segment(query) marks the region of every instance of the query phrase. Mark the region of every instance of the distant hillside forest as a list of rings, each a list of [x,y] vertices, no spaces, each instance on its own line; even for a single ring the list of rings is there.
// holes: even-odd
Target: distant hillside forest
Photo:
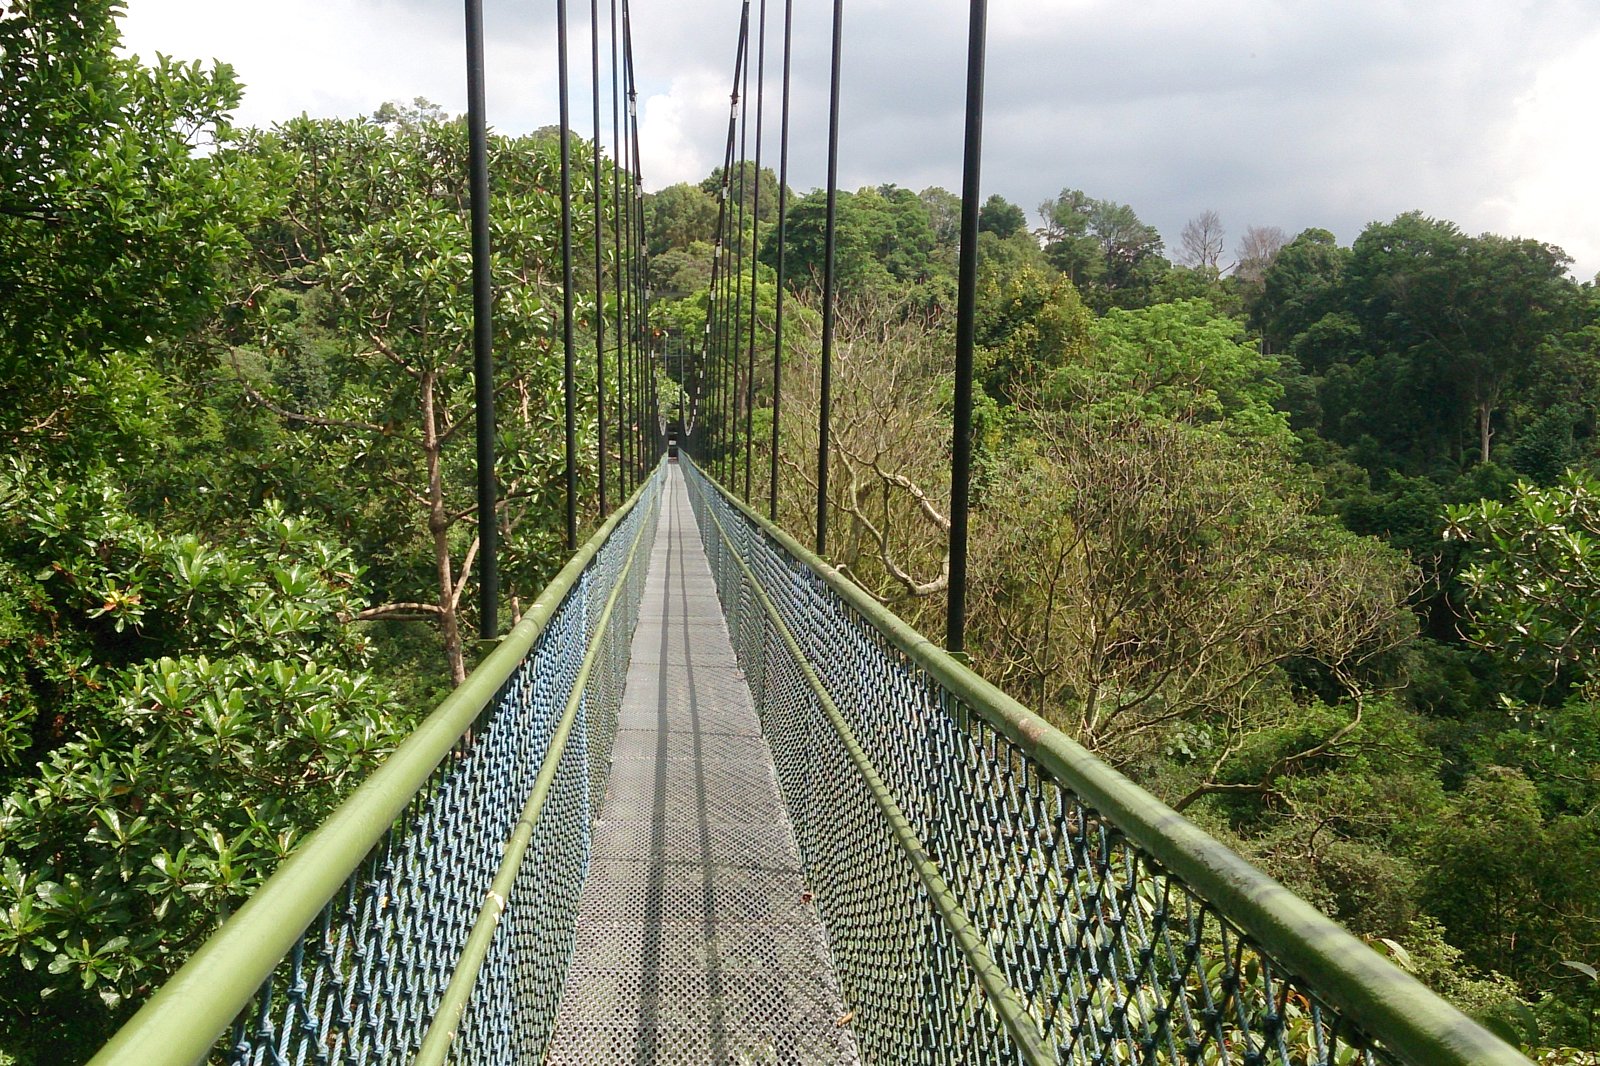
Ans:
[[[997,194],[982,210],[977,461],[969,645],[978,669],[1469,1011],[1553,1064],[1595,1061],[1600,955],[1600,290],[1570,280],[1562,251],[1535,240],[1469,233],[1419,212],[1372,224],[1348,248],[1319,228],[1291,235],[1200,214],[1170,251],[1132,207],[1070,188],[1030,213]],[[422,100],[347,120],[293,119],[265,130],[230,125],[241,92],[230,68],[118,57],[115,2],[0,10],[0,771],[0,1065],[82,1061],[473,664],[475,530],[465,124]],[[830,542],[837,564],[926,633],[943,631],[957,197],[887,185],[840,194]],[[514,616],[564,562],[558,130],[491,138],[504,606]],[[722,174],[644,199],[655,371],[675,414],[678,382],[696,389]],[[789,529],[808,530],[814,493],[823,195],[788,195],[780,514]],[[762,502],[771,429],[777,179],[744,165],[728,181],[741,299],[756,306],[750,482]],[[593,145],[575,137],[582,523],[597,525],[596,315],[592,212],[600,196],[608,274],[612,209],[635,200],[627,178],[590,187]],[[743,488],[744,440],[699,460]]]

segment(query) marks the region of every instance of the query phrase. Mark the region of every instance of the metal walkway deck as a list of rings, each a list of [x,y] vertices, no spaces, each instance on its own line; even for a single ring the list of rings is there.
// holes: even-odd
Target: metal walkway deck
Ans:
[[[592,862],[580,904],[576,948],[547,1061],[553,1064],[789,1064],[811,1066],[858,1062],[818,914],[805,885],[792,826],[779,794],[772,759],[732,649],[681,474],[670,469],[619,718],[608,791],[594,831]]]

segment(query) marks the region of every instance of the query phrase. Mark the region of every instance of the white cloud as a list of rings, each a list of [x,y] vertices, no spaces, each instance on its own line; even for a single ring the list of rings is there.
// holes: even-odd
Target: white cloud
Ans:
[[[1485,207],[1503,214],[1502,228],[1518,235],[1533,236],[1559,243],[1575,260],[1574,274],[1585,281],[1600,272],[1600,205],[1595,198],[1595,181],[1600,172],[1600,142],[1594,135],[1594,106],[1600,99],[1600,32],[1576,43],[1567,53],[1541,71],[1529,92],[1517,101],[1517,118],[1505,150],[1519,173],[1506,196],[1492,200]]]
[[[1065,185],[1126,202],[1170,236],[1199,211],[1215,207],[1236,234],[1252,223],[1329,228],[1348,242],[1366,224],[1414,208],[1472,230],[1510,231],[1558,243],[1575,256],[1581,278],[1600,270],[1600,219],[1590,189],[1598,160],[1588,112],[1600,94],[1600,50],[1588,0],[1476,1],[1395,4],[1392,0],[1224,0],[1204,6],[1159,0],[1131,9],[1119,0],[1033,0],[992,8],[984,185],[1030,208]],[[354,116],[387,100],[426,96],[458,113],[464,106],[461,9],[456,0],[130,0],[124,34],[134,50],[232,61],[248,86],[241,121],[260,124],[298,114]],[[846,15],[841,182],[846,186],[892,181],[912,188],[958,181],[966,14],[960,0],[928,0],[912,14],[893,0],[851,0]],[[722,159],[738,10],[735,0],[637,1],[633,17],[646,185],[700,178]],[[490,120],[501,129],[521,131],[555,122],[553,6],[486,0]],[[828,4],[796,4],[791,182],[804,190],[822,181],[829,27]],[[574,126],[587,132],[589,36],[587,5],[572,2]],[[782,0],[769,0],[769,158],[774,158]]]
[[[730,78],[717,79],[708,71],[692,71],[681,77],[673,78],[667,91],[649,96],[642,105],[640,119],[641,158],[646,164],[645,176],[647,188],[658,188],[675,183],[699,181],[723,161],[720,153],[713,157],[703,131],[720,125],[725,135],[729,103]]]
[[[356,117],[387,101],[425,97],[456,114],[466,109],[463,17],[459,5],[397,3],[390,0],[243,0],[221,3],[211,0],[131,0],[122,26],[124,51],[150,56],[158,51],[180,58],[220,59],[233,65],[246,89],[237,120],[244,125],[265,125],[306,112],[314,117]],[[531,34],[525,20],[506,20],[522,33],[503,33],[486,20],[487,99],[491,123],[512,130],[544,124],[543,113],[555,113],[553,80],[544,75],[555,68],[555,45]]]

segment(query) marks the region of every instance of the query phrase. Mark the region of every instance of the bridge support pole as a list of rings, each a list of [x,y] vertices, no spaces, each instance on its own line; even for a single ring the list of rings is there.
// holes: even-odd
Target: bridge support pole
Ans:
[[[473,337],[476,425],[477,505],[479,540],[480,637],[490,641],[498,637],[498,536],[496,508],[494,388],[492,350],[492,304],[493,298],[489,220],[489,190],[485,106],[483,29],[481,0],[465,0],[468,97],[470,215],[473,301]]]
[[[971,463],[977,260],[987,0],[971,0],[958,284],[952,454],[952,480],[949,537],[949,572],[946,647],[953,654],[964,655],[967,569],[969,490]]]

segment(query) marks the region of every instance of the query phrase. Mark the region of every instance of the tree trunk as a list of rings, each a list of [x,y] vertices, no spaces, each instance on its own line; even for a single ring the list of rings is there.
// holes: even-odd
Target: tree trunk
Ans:
[[[448,535],[449,519],[445,504],[442,476],[442,446],[439,438],[435,402],[435,373],[430,370],[424,372],[420,384],[422,407],[423,450],[425,454],[428,484],[428,527],[433,540],[439,588],[440,627],[452,683],[458,687],[466,678],[465,662],[459,626]]]
[[[1479,401],[1478,412],[1480,447],[1480,463],[1487,464],[1490,460],[1490,449],[1493,432],[1491,425],[1491,421],[1493,406],[1491,398]]]

